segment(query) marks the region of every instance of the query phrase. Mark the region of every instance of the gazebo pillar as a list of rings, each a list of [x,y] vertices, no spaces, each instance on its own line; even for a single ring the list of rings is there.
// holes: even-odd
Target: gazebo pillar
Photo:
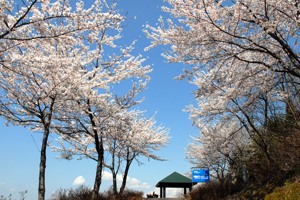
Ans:
[[[160,187],[160,198],[166,198],[166,187]]]
[[[162,187],[160,187],[160,198],[162,198]]]

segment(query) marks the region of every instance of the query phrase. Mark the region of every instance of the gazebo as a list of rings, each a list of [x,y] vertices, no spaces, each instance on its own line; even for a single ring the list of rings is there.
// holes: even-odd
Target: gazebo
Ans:
[[[166,188],[184,188],[184,193],[185,195],[187,191],[186,189],[188,188],[190,192],[192,185],[193,184],[191,179],[176,172],[173,172],[173,173],[163,179],[156,184],[157,185],[155,186],[160,188],[160,198],[166,198]]]

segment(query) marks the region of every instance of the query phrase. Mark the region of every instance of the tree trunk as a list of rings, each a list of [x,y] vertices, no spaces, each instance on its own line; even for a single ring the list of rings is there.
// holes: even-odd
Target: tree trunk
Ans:
[[[122,186],[121,184],[119,195],[122,196],[126,186],[127,178],[130,166],[132,162],[132,159],[128,160],[127,159],[126,166],[124,172],[122,183]]]
[[[117,177],[118,169],[115,169],[115,161],[116,153],[115,155],[116,145],[116,140],[114,140],[113,143],[112,154],[112,158],[111,167],[110,169],[112,174],[113,180],[113,192],[116,197],[118,195],[117,186]],[[118,167],[119,169],[119,164]]]
[[[101,185],[102,173],[102,163],[103,159],[99,157],[97,163],[96,175],[94,183],[94,187],[92,193],[92,200],[97,200],[99,195],[100,185]]]
[[[102,133],[97,131],[95,128],[96,128],[96,124],[94,120],[94,116],[90,105],[90,101],[88,98],[87,102],[89,115],[90,122],[94,131],[93,132],[94,136],[95,148],[98,156],[96,172],[96,175],[94,183],[94,187],[92,193],[92,200],[96,200],[98,199],[100,187],[102,179],[102,173],[104,154],[104,150],[103,146]],[[99,136],[98,134],[99,132]]]
[[[114,195],[118,196],[116,195],[118,195],[117,188],[117,174],[112,170],[113,184],[113,191]]]
[[[48,138],[50,132],[49,127],[49,126],[45,128],[43,137],[41,150],[40,155],[40,159],[39,176],[39,181],[38,196],[38,200],[44,200],[45,198],[45,190],[46,192],[45,185],[45,179],[46,161],[46,153]]]
[[[99,140],[98,133],[95,133],[95,146],[98,156],[97,165],[96,174],[93,191],[92,194],[92,200],[96,200],[98,199],[100,187],[102,179],[102,169],[103,167],[104,151],[102,138],[100,135],[100,142]]]

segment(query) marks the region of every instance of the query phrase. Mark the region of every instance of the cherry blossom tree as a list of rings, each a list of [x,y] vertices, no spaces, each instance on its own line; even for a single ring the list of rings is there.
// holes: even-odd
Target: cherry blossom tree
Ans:
[[[117,145],[122,148],[116,148],[117,146],[110,146],[109,152],[112,157],[111,161],[111,165],[105,165],[110,169],[112,174],[116,174],[123,160],[125,162],[125,166],[123,170],[123,177],[121,186],[119,191],[119,195],[122,195],[125,189],[126,185],[127,178],[129,171],[131,165],[134,160],[140,164],[141,164],[139,157],[143,156],[151,159],[163,161],[163,159],[156,155],[155,151],[159,150],[163,147],[167,145],[169,138],[168,134],[169,130],[162,126],[157,126],[153,116],[149,119],[145,118],[140,111],[130,111],[130,123],[123,132],[121,128],[121,130],[117,131],[118,136],[116,137],[109,138],[113,144],[119,144]],[[117,164],[114,163],[116,157],[117,159]],[[117,186],[115,181],[114,185]]]
[[[28,53],[23,52],[22,58],[15,56],[13,60],[14,68],[13,66],[13,71],[9,69],[1,69],[1,92],[3,95],[0,101],[1,112],[1,116],[5,117],[7,120],[15,125],[26,126],[30,127],[34,131],[43,132],[43,137],[40,152],[39,196],[39,199],[44,199],[45,187],[46,150],[47,147],[48,137],[51,131],[51,125],[53,122],[55,113],[61,106],[62,101],[67,98],[69,90],[74,90],[73,86],[79,82],[75,82],[78,75],[76,68],[70,69],[70,65],[66,67],[65,60],[61,63],[59,58],[55,60],[61,64],[54,65],[50,62],[48,62],[49,57],[41,51],[36,51],[36,49],[27,47]],[[30,53],[35,53],[36,58]]]
[[[74,156],[79,156],[81,159],[86,158],[94,160],[98,163],[97,169],[102,170],[104,166],[112,172],[113,180],[113,190],[116,195],[122,195],[123,192],[126,186],[126,182],[129,170],[132,163],[135,159],[139,163],[138,157],[143,156],[157,160],[163,160],[152,151],[157,151],[166,145],[169,139],[168,130],[164,127],[155,125],[156,123],[153,118],[147,119],[143,116],[141,111],[131,110],[133,111],[127,111],[123,106],[121,110],[119,106],[111,104],[106,110],[107,111],[104,115],[104,110],[101,111],[103,115],[97,117],[97,122],[93,128],[99,130],[98,135],[87,132],[88,128],[84,128],[80,125],[82,129],[78,129],[78,126],[72,128],[68,127],[70,134],[63,134],[59,140],[58,139],[59,146],[53,146],[53,150],[56,151],[61,152],[62,158],[70,159]],[[123,171],[123,177],[121,186],[119,192],[117,192],[117,174]],[[94,144],[99,139],[98,143],[101,148],[100,152]],[[103,160],[99,164],[99,157]],[[66,133],[65,130],[60,132]],[[122,165],[124,166],[122,171]]]
[[[222,183],[226,182],[226,178],[230,175],[232,179],[240,180],[243,176],[243,169],[246,164],[246,160],[250,157],[250,150],[249,145],[251,141],[250,137],[246,134],[243,125],[238,121],[233,122],[225,122],[216,124],[212,126],[208,124],[202,131],[200,136],[194,138],[193,142],[188,145],[187,152],[187,157],[189,161],[199,167],[203,167],[211,169],[211,175],[216,178]]]
[[[70,4],[68,0],[46,1],[29,0],[18,3],[9,0],[0,2],[0,87],[1,91],[0,104],[0,115],[15,125],[27,126],[33,130],[43,132],[43,139],[41,147],[38,200],[45,199],[45,183],[46,151],[49,134],[66,123],[75,110],[79,110],[83,118],[79,123],[87,119],[91,125],[94,125],[99,110],[94,110],[96,104],[103,105],[111,95],[108,91],[109,85],[118,83],[122,80],[136,76],[143,77],[151,70],[148,66],[140,66],[144,60],[139,56],[135,57],[128,53],[132,50],[132,46],[122,49],[118,49],[121,55],[113,54],[112,50],[117,48],[113,42],[121,37],[121,24],[125,19],[114,9],[116,4],[110,4],[103,0],[92,1],[89,8],[81,1],[77,1]],[[110,56],[105,56],[104,51],[107,51]],[[90,131],[98,131],[92,127]],[[70,106],[75,108],[68,110]],[[140,82],[141,86],[145,83]]]
[[[92,150],[94,157],[93,157],[97,162],[96,173],[93,191],[93,199],[97,199],[101,183],[102,172],[105,149],[104,143],[106,139],[107,131],[113,121],[112,119],[121,121],[122,117],[118,118],[117,116],[121,115],[119,110],[129,108],[139,102],[134,100],[134,98],[146,85],[149,79],[147,75],[151,70],[148,66],[143,66],[142,64],[144,60],[140,56],[134,57],[128,54],[132,48],[125,49],[121,49],[121,55],[112,57],[110,61],[105,61],[105,65],[102,69],[101,74],[107,75],[107,79],[102,77],[101,79],[96,82],[96,87],[93,83],[89,88],[84,88],[83,93],[67,101],[64,108],[59,111],[59,118],[60,124],[54,126],[54,130],[58,133],[67,135],[66,139],[71,141],[74,136],[74,140],[78,142],[81,147],[75,144],[75,150],[79,152],[86,151],[86,148],[93,144]],[[110,90],[110,86],[131,79],[133,85],[123,97],[114,97]],[[94,83],[95,78],[93,73],[92,77],[88,77],[87,81]],[[95,66],[94,70],[98,71],[101,66]],[[133,80],[139,80],[136,82]]]
[[[164,52],[163,56],[170,62],[180,62],[192,66],[177,78],[187,79],[199,89],[195,93],[197,106],[189,106],[186,110],[191,113],[191,118],[202,134],[209,123],[212,128],[219,122],[240,120],[245,129],[244,133],[248,134],[251,138],[262,150],[271,163],[273,159],[269,151],[266,135],[268,122],[281,114],[286,114],[292,108],[294,117],[298,118],[299,107],[296,106],[298,101],[300,69],[299,44],[299,17],[300,10],[298,1],[268,0],[185,0],[167,0],[170,6],[162,8],[171,15],[172,19],[159,19],[160,24],[156,27],[148,25],[145,30],[146,35],[153,41],[146,51],[158,45],[169,45],[171,50]],[[214,135],[221,135],[221,132],[215,132]]]

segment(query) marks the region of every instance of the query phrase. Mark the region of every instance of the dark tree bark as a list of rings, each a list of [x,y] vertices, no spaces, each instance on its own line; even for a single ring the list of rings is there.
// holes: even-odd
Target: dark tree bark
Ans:
[[[135,159],[135,156],[130,156],[130,151],[128,146],[127,152],[126,165],[124,172],[122,183],[122,185],[121,185],[119,194],[122,195],[124,191],[126,186],[127,178],[129,172],[130,166],[133,160],[134,157]]]
[[[45,127],[42,144],[40,155],[40,159],[39,174],[39,179],[38,196],[38,200],[44,200],[45,198],[45,190],[46,192],[45,184],[45,180],[46,162],[46,152],[48,139],[50,131],[49,130],[49,126],[47,126],[47,128]]]
[[[104,150],[102,142],[102,137],[99,142],[98,136],[96,133],[95,138],[95,146],[98,156],[96,172],[96,178],[95,176],[94,186],[92,194],[92,200],[96,200],[98,199],[100,187],[102,179],[102,172],[103,164],[104,154]]]
[[[100,185],[101,185],[102,173],[103,158],[99,157],[98,160],[97,164],[96,175],[94,183],[94,187],[92,193],[92,200],[97,200],[99,195]]]

